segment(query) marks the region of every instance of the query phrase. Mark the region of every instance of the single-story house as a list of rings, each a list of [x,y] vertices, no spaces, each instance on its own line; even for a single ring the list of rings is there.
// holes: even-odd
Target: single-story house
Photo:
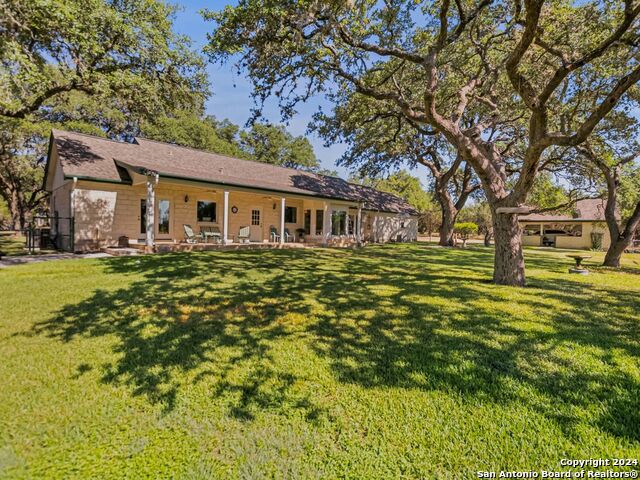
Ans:
[[[576,202],[573,215],[557,215],[535,214],[524,215],[519,217],[519,222],[522,229],[522,240],[524,245],[533,246],[545,246],[572,249],[607,249],[611,241],[604,215],[606,201],[602,199],[587,199]]]
[[[62,219],[70,219],[68,249],[76,251],[92,251],[125,241],[134,246],[143,246],[148,251],[157,250],[159,245],[181,245],[185,240],[185,224],[197,235],[202,231],[215,229],[221,244],[244,242],[267,243],[301,242],[324,245],[345,245],[366,242],[410,241],[417,240],[418,216],[416,210],[399,197],[334,177],[235,158],[171,144],[139,138],[127,143],[84,134],[53,130],[51,134],[44,184],[50,195],[50,209],[52,217],[59,220],[52,222],[52,235],[64,236]]]

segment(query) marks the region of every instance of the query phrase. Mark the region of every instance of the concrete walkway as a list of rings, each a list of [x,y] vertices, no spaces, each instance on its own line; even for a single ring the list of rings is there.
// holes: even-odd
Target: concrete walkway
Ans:
[[[47,261],[73,259],[96,258],[101,258],[110,257],[111,255],[104,253],[75,254],[71,253],[54,253],[52,254],[13,256],[3,257],[0,261],[0,268],[2,268],[24,264],[35,263]]]

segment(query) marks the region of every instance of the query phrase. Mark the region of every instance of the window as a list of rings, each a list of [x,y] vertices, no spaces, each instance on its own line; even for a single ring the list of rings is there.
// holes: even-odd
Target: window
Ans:
[[[336,211],[338,210],[332,212],[332,219],[331,234],[337,236],[346,234],[347,220],[347,215],[346,211]]]
[[[354,235],[355,233],[355,215],[350,214],[348,217],[348,234],[350,235]]]
[[[582,235],[582,224],[571,224],[573,225],[568,225],[566,230],[568,235],[572,236],[581,237]]]
[[[211,201],[197,201],[197,222],[216,222],[216,203]]]
[[[146,199],[141,199],[140,202],[140,233],[145,235],[146,231],[146,220],[147,216],[146,205]]]
[[[170,200],[160,200],[158,204],[158,233],[163,234],[168,234],[170,230]]]
[[[578,237],[582,236],[582,225],[578,223],[572,224],[553,224],[545,225],[545,234],[550,234],[558,236],[574,236]]]
[[[525,236],[540,235],[541,231],[541,229],[540,225],[530,224],[526,225],[525,225],[523,229],[524,233]]]
[[[260,210],[252,210],[251,215],[251,225],[258,226],[260,225]]]
[[[285,207],[285,223],[297,223],[297,209],[296,207],[292,207],[288,206],[290,207]]]
[[[324,211],[322,210],[316,210],[316,223],[315,234],[318,235],[322,235],[323,231],[324,215]]]
[[[305,210],[304,213],[304,230],[306,235],[310,235],[311,231],[311,210]]]

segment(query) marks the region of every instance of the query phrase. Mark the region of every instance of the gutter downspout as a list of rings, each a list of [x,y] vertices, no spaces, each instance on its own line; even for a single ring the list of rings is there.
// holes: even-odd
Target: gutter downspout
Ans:
[[[69,248],[73,253],[75,249],[75,218],[76,208],[75,204],[76,198],[76,193],[78,178],[74,176],[72,180],[72,185],[70,195],[70,208],[69,231],[70,236],[69,241]]]

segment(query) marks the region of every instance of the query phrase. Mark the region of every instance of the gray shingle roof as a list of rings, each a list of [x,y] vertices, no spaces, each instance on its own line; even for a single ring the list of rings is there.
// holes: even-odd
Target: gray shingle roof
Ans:
[[[57,130],[53,130],[52,134],[65,176],[69,177],[90,178],[118,182],[127,180],[115,162],[158,172],[161,177],[173,177],[280,192],[343,200],[363,202],[365,209],[397,213],[417,214],[416,210],[404,200],[394,195],[367,187],[351,183],[339,178],[257,162],[244,160],[166,143],[139,138],[135,138],[135,143],[125,143],[88,135]]]
[[[605,221],[604,211],[606,206],[606,201],[603,199],[586,199],[576,202],[573,216],[563,215],[532,214],[520,216],[518,221],[540,221],[544,222],[555,221]]]

